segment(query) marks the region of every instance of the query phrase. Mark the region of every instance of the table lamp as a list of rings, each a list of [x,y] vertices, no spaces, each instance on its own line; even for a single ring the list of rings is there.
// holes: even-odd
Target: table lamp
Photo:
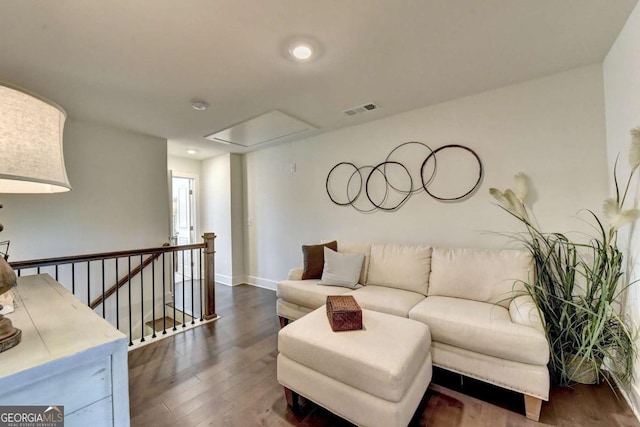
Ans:
[[[66,114],[64,110],[52,102],[46,99],[14,86],[0,82],[0,193],[54,193],[67,191],[71,189],[65,169],[63,153],[63,131]],[[0,314],[0,352],[10,349],[21,341],[21,331],[13,326],[9,319]],[[5,259],[9,256],[5,254],[0,259],[0,295],[10,290],[16,283],[16,275]]]

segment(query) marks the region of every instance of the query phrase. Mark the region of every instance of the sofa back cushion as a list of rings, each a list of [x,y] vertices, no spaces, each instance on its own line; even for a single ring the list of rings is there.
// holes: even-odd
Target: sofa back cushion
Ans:
[[[372,244],[368,275],[366,283],[373,285],[384,286],[416,292],[426,296],[427,294],[430,270],[432,248],[428,246],[392,244]]]
[[[363,243],[353,243],[338,241],[338,252],[344,253],[351,254],[357,253],[364,254],[364,260],[360,274],[358,283],[362,284],[364,285],[367,281],[367,276],[371,251],[371,245]]]
[[[529,274],[532,269],[532,258],[528,252],[515,250],[494,250],[459,248],[455,249],[433,248],[428,296],[447,296],[498,304],[504,307],[508,307],[511,300],[526,291],[521,281],[529,281]]]

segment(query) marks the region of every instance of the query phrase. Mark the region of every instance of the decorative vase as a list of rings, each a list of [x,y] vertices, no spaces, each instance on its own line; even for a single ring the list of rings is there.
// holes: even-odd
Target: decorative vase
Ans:
[[[17,345],[21,340],[21,330],[14,327],[9,319],[0,314],[0,353]],[[0,295],[12,289],[16,282],[16,276],[13,270],[5,260],[4,258],[0,256]]]

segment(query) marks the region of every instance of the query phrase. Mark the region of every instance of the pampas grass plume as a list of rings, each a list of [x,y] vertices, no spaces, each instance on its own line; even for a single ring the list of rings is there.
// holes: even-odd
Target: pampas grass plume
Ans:
[[[629,209],[620,212],[616,217],[614,223],[610,226],[617,231],[621,227],[627,224],[634,222],[640,215],[640,209]]]
[[[489,191],[490,193],[499,204],[504,208],[510,211],[513,211],[514,205],[506,198],[504,193],[496,188],[490,188]]]
[[[526,200],[529,192],[528,183],[528,177],[522,172],[520,172],[515,175],[514,182],[514,186],[513,191],[515,195],[522,203],[526,203]]]
[[[636,220],[640,215],[640,210],[636,209],[621,210],[619,205],[612,197],[604,201],[603,209],[604,213],[608,220],[610,227],[615,231],[616,231],[623,226]]]
[[[513,190],[509,189],[504,192],[505,199],[506,198],[511,206],[511,212],[521,218],[524,218],[525,213],[522,201],[518,197]]]
[[[619,208],[618,204],[615,199],[611,198],[607,198],[609,199],[606,199],[603,205],[603,211],[607,219],[608,219],[610,223],[614,217],[619,214],[620,209]]]

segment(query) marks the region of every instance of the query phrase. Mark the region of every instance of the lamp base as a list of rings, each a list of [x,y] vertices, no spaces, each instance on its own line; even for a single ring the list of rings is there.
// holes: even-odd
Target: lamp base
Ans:
[[[3,316],[5,315],[0,315],[0,352],[8,350],[15,346],[21,342],[22,331],[14,327],[13,326],[10,319]]]

